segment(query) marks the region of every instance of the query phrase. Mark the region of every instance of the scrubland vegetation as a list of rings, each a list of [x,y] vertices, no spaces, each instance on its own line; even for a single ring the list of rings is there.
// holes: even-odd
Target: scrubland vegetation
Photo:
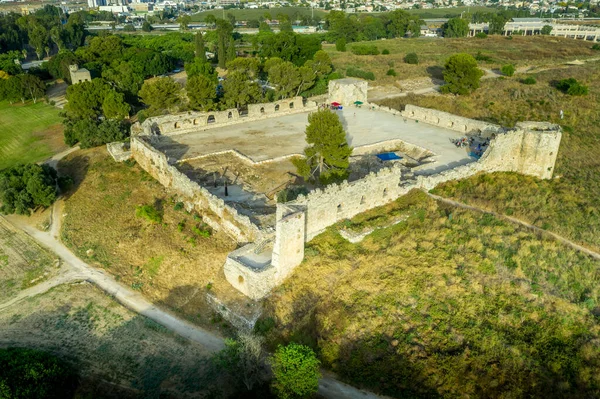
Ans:
[[[412,96],[382,101],[383,104],[398,108],[410,104],[433,108],[467,117],[498,123],[504,126],[513,126],[516,122],[525,120],[554,122],[563,125],[563,134],[554,176],[552,180],[539,180],[531,177],[508,173],[474,176],[468,179],[446,183],[436,188],[435,193],[444,196],[451,197],[523,219],[544,229],[548,229],[596,249],[600,248],[600,180],[597,175],[600,168],[600,114],[596,108],[600,99],[598,62],[592,62],[582,66],[574,66],[543,71],[534,75],[536,84],[526,85],[516,79],[492,80],[482,80],[481,88],[468,96]],[[555,86],[560,80],[572,78],[589,87],[589,94],[585,96],[573,96],[558,90]],[[560,110],[564,110],[564,119],[560,118]]]
[[[600,328],[598,321],[600,300],[598,262],[553,241],[546,240],[492,216],[440,205],[420,192],[415,191],[391,204],[371,211],[329,229],[308,245],[304,262],[265,304],[268,310],[258,327],[274,322],[271,328],[261,329],[271,343],[293,341],[310,345],[318,351],[321,361],[351,383],[399,398],[412,397],[592,397],[600,394]],[[405,215],[405,221],[376,231],[357,244],[349,244],[336,231],[343,226],[385,226],[390,216]]]

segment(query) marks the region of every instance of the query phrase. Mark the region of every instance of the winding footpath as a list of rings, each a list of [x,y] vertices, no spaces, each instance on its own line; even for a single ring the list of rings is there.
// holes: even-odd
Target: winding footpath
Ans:
[[[522,226],[542,235],[546,235],[551,237],[557,241],[589,256],[596,260],[600,260],[600,253],[596,252],[555,233],[541,228],[519,219],[482,208],[470,205],[426,192],[427,195],[436,200],[445,203],[449,205],[482,213],[490,214],[498,218],[503,219]]]

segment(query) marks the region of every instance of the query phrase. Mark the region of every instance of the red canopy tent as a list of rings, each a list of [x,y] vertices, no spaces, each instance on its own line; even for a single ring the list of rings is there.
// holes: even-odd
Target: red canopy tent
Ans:
[[[336,102],[332,102],[331,105],[335,107],[337,107],[341,105],[340,103]]]

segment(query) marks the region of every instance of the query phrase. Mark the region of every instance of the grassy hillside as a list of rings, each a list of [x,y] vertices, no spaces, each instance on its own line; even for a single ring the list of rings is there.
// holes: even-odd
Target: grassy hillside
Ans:
[[[479,53],[484,57],[489,57],[488,61],[481,61],[481,67],[489,69],[497,68],[508,63],[514,64],[517,68],[535,65],[546,65],[555,67],[557,63],[600,56],[597,51],[591,50],[591,44],[585,41],[561,38],[538,36],[523,37],[518,35],[509,40],[500,36],[490,36],[485,39],[471,38],[446,39],[438,38],[398,39],[359,42],[360,45],[367,44],[376,45],[380,51],[387,49],[391,54],[373,56],[352,54],[351,48],[354,44],[347,44],[348,52],[337,52],[334,45],[325,45],[324,49],[329,53],[336,68],[344,71],[349,67],[354,67],[375,73],[376,79],[371,85],[393,84],[397,80],[409,79],[428,76],[441,77],[441,69],[448,58],[455,53],[466,52],[475,56]],[[419,58],[419,64],[414,66],[403,62],[405,54],[415,52]],[[395,69],[397,76],[385,76],[389,68]]]
[[[399,398],[448,398],[595,397],[600,395],[600,277],[598,270],[600,263],[555,242],[540,238],[513,225],[490,216],[440,205],[417,190],[383,208],[373,210],[332,228],[312,241],[306,249],[306,259],[293,274],[267,301],[267,317],[272,317],[277,324],[270,334],[271,342],[288,341],[304,342],[317,349],[323,363],[348,381]],[[350,244],[337,233],[337,229],[389,223],[391,216],[406,216],[406,221],[376,231],[357,244]]]
[[[218,10],[211,10],[198,13],[192,16],[192,21],[203,21],[207,15],[213,15],[217,18],[227,17],[228,14],[232,14],[237,20],[242,21],[256,19],[254,20],[264,17],[265,13],[269,13],[273,19],[278,19],[278,14],[283,14],[288,16],[292,19],[296,19],[302,16],[310,16],[313,11],[315,17],[325,18],[326,12],[319,10],[312,10],[308,7],[280,7],[282,8],[260,9],[240,9]]]
[[[64,147],[61,120],[58,109],[42,102],[35,104],[10,104],[6,102],[0,102],[0,169],[8,167],[17,163],[38,162],[50,156],[59,149]]]
[[[600,72],[598,61],[581,66],[573,66],[543,71],[533,75],[538,80],[536,85],[525,85],[520,83],[517,77],[500,80],[483,80],[481,88],[469,96],[411,96],[383,101],[385,105],[400,108],[407,103],[438,109],[460,115],[511,126],[517,121],[527,120],[559,122],[564,128],[554,179],[543,181],[529,177],[507,173],[477,176],[457,182],[450,182],[436,188],[435,192],[443,196],[452,197],[524,219],[536,225],[553,231],[596,249],[600,249],[600,115],[597,105],[600,101]],[[552,87],[553,81],[573,77],[589,86],[590,95],[579,97],[569,96]],[[564,110],[564,119],[560,120],[559,111]]]

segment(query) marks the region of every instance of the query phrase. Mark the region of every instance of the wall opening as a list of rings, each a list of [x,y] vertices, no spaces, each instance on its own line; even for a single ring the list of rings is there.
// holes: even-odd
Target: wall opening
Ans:
[[[292,102],[289,103],[289,108],[292,109],[294,108],[294,103]]]
[[[213,123],[217,120],[215,120],[215,116],[213,115],[209,115],[207,119],[207,123]]]
[[[366,197],[362,196],[360,202],[361,205],[365,204],[366,200],[365,202],[365,198]]]
[[[233,116],[231,110],[228,114],[228,119],[231,119]]]
[[[280,107],[280,105],[278,104],[276,104],[274,109],[275,111],[279,111]]]
[[[193,119],[193,125],[197,125],[197,119]]]
[[[175,128],[180,128],[180,123],[179,122],[175,122],[174,127]]]
[[[239,284],[243,284],[244,283],[244,279],[243,276],[239,275],[241,276],[238,276],[238,282]]]
[[[341,212],[342,210],[342,204],[338,204],[337,208],[337,212]]]
[[[383,197],[386,197],[388,193],[388,191],[386,187],[383,191]]]
[[[260,109],[260,113],[263,114],[265,113],[264,107],[261,107]]]

